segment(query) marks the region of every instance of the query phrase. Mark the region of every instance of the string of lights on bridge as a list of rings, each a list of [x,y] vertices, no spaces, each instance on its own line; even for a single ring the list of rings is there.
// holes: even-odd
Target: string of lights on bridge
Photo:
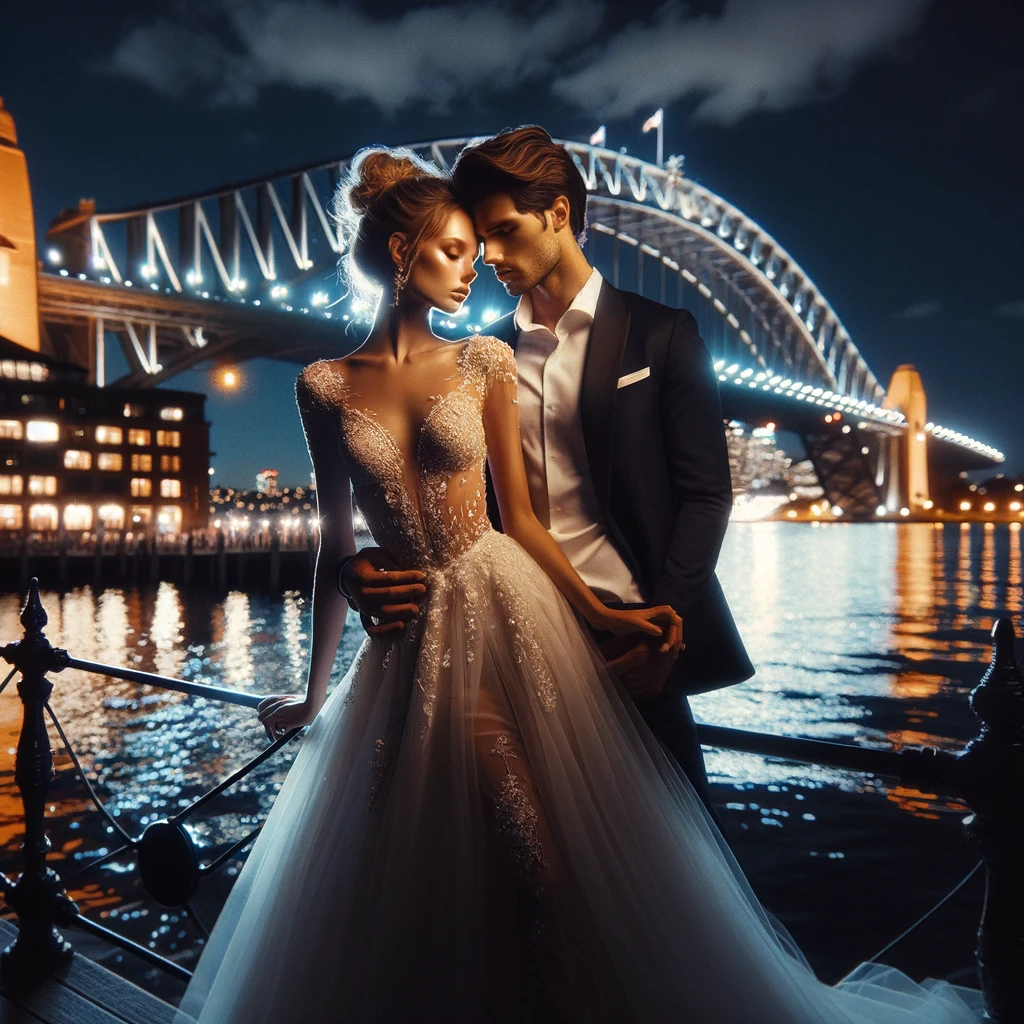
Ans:
[[[833,412],[847,412],[893,426],[905,426],[904,414],[873,403],[762,370],[742,369],[735,363],[727,367],[723,359],[714,364],[721,382],[763,390],[827,408]],[[643,244],[642,249],[693,284],[737,332],[752,354],[757,355],[753,341],[732,312],[693,273],[652,247]],[[120,274],[97,222],[93,231],[94,242],[99,242],[90,261],[100,283],[131,288],[134,282]],[[1003,461],[1003,452],[957,431],[928,422],[924,430],[936,438],[959,445],[998,461]],[[479,323],[473,324],[469,318],[470,307],[467,303],[458,312],[434,320],[435,327],[453,330],[460,326],[457,320],[466,320],[467,329],[479,331],[501,315],[498,310],[486,309]],[[309,298],[309,305],[299,305],[300,314],[319,312],[328,320],[335,316],[334,309],[342,300],[332,301],[327,291],[318,288]],[[295,312],[288,285],[273,282],[265,292],[270,301],[286,312]],[[372,316],[372,305],[364,299],[353,298],[339,320],[365,322]],[[202,288],[204,281],[201,271],[192,268],[185,273],[185,282],[197,297],[222,301],[222,297]],[[160,270],[152,257],[139,267],[139,275],[152,291],[160,293]],[[227,282],[227,290],[236,301],[246,304],[247,280],[236,275]],[[161,243],[156,247],[174,286],[161,289],[169,295],[182,290]],[[60,248],[52,245],[47,252],[47,260],[64,277],[69,277]],[[598,222],[591,225],[599,232],[612,235],[630,244],[639,245],[639,240]],[[205,340],[199,327],[193,333],[195,345],[203,347]],[[263,304],[261,298],[253,298],[250,303],[257,308]],[[89,275],[81,272],[75,275],[79,280],[89,280]],[[312,260],[304,259],[307,269],[313,265]]]
[[[906,419],[903,413],[850,397],[836,394],[832,391],[763,371],[755,372],[752,368],[741,369],[736,363],[726,366],[725,360],[719,360],[713,365],[721,382],[769,392],[820,406],[839,414],[850,413],[862,419],[871,419],[896,426],[905,426]],[[936,438],[958,444],[998,461],[1003,461],[1005,455],[997,449],[971,438],[967,435],[929,422],[925,426],[925,431]],[[825,416],[826,422],[834,422],[832,413]],[[842,429],[848,432],[850,427],[846,424]]]

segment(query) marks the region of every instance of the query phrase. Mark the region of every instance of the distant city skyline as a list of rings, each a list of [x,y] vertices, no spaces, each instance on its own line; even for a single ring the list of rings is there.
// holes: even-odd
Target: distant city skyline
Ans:
[[[488,133],[510,124],[541,122],[557,137],[586,141],[603,123],[608,146],[654,160],[654,138],[639,129],[656,108],[664,108],[665,152],[684,154],[687,174],[724,197],[774,235],[818,284],[883,384],[901,362],[921,370],[932,416],[1006,452],[1006,474],[1024,469],[1018,410],[1024,304],[1014,224],[1024,223],[1024,195],[1006,143],[1022,116],[1022,11],[1007,0],[986,0],[967,6],[951,0],[807,0],[699,2],[685,6],[642,0],[625,11],[594,0],[550,0],[536,24],[506,5],[486,5],[491,17],[455,17],[452,3],[395,3],[366,14],[354,3],[279,1],[275,29],[254,5],[214,2],[204,8],[161,0],[142,9],[126,0],[107,0],[88,8],[15,5],[0,39],[0,94],[14,117],[29,166],[40,243],[51,218],[86,194],[103,210],[128,208],[351,154],[364,145]],[[241,385],[231,393],[215,388],[209,368],[183,373],[168,386],[207,393],[215,483],[249,487],[264,466],[278,467],[282,486],[308,483],[309,463],[293,396],[298,365],[262,360],[240,364]],[[319,59],[303,58],[315,14]],[[356,28],[365,46],[356,62],[344,48]],[[273,28],[281,45],[272,62],[261,42]]]

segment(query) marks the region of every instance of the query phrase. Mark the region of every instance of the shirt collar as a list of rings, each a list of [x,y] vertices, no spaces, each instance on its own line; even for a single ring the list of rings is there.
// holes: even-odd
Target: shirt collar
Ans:
[[[573,311],[584,315],[592,322],[594,318],[601,288],[604,279],[595,267],[590,276],[575,297],[560,322]],[[518,330],[523,331],[547,330],[547,328],[533,322],[532,302],[527,292],[521,296],[515,312],[515,324]]]

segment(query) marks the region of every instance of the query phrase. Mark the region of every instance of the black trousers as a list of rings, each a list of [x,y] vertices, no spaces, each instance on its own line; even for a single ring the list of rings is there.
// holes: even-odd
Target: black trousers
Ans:
[[[714,806],[703,757],[691,709],[685,694],[664,691],[659,695],[648,698],[633,698],[635,706],[648,726],[688,780],[721,833],[726,836],[725,826]],[[613,634],[590,631],[599,644]],[[634,608],[646,605],[625,605],[608,603],[609,607]]]

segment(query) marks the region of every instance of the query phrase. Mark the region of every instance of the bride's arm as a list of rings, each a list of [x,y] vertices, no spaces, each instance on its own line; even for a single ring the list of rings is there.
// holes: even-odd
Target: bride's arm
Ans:
[[[640,631],[653,635],[664,635],[663,650],[679,647],[682,635],[681,621],[669,606],[628,611],[610,609],[602,603],[580,577],[558,544],[536,517],[531,502],[522,451],[516,390],[515,365],[511,350],[501,343],[502,352],[496,352],[495,359],[508,362],[491,373],[484,402],[484,423],[489,467],[504,531],[518,542],[535,560],[576,610],[596,629],[618,632]]]
[[[272,740],[279,724],[288,730],[311,722],[325,701],[328,684],[347,615],[348,604],[337,588],[335,574],[339,559],[355,552],[350,480],[341,455],[338,438],[332,423],[332,412],[321,407],[303,374],[296,385],[297,399],[308,448],[316,478],[317,511],[320,537],[313,582],[311,639],[305,699],[291,695],[273,695],[260,702],[257,713]]]

